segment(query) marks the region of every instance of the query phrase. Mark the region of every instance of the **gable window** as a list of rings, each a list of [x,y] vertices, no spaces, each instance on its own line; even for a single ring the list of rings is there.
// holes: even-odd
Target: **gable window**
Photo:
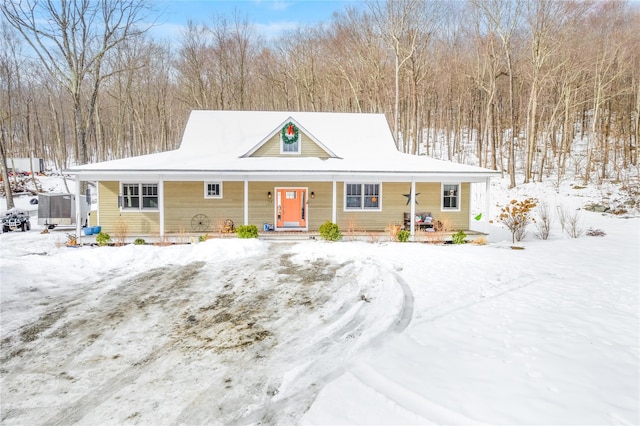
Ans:
[[[207,198],[222,198],[222,183],[220,182],[205,182],[204,185],[204,197]]]
[[[442,210],[453,210],[460,211],[460,184],[442,184]]]
[[[298,128],[293,122],[289,122],[284,125],[281,131],[281,154],[299,154],[301,151],[301,146],[300,142],[301,136]]]
[[[345,183],[345,210],[380,210],[381,203],[380,196],[380,184],[364,183]]]
[[[287,143],[283,141],[282,148],[282,153],[291,153],[296,154],[300,152],[299,145],[299,139],[296,141],[291,143]]]
[[[150,183],[122,183],[122,198],[121,205],[122,209],[132,210],[149,209],[158,209],[158,184]]]

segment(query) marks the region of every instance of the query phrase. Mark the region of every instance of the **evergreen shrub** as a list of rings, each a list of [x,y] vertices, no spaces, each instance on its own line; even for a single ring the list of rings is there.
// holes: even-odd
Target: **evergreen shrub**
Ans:
[[[100,232],[96,237],[96,242],[99,246],[103,246],[107,245],[111,242],[111,238],[109,234],[104,232]]]
[[[258,230],[256,226],[257,225],[243,225],[236,228],[238,237],[241,238],[258,238]]]
[[[325,240],[332,241],[337,241],[341,239],[342,235],[337,224],[333,223],[329,221],[327,221],[321,225],[319,229],[320,236]]]
[[[406,242],[408,241],[410,236],[410,232],[407,230],[403,230],[405,229],[398,231],[397,236],[397,240],[400,242]]]
[[[463,244],[465,243],[465,239],[467,235],[464,233],[465,232],[461,230],[456,233],[452,235],[452,240],[453,244]]]

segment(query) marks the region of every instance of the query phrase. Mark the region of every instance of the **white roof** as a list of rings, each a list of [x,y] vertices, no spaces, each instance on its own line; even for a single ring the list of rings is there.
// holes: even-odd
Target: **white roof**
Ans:
[[[400,153],[396,148],[390,128],[383,114],[294,112],[220,111],[192,111],[187,124],[180,148],[172,151],[73,167],[65,172],[90,180],[103,180],[118,176],[160,176],[166,180],[201,180],[207,178],[223,178],[227,180],[241,180],[248,176],[255,180],[289,179],[327,180],[327,176],[342,177],[346,175],[392,180],[440,181],[445,179],[468,181],[478,181],[497,175],[497,171]],[[300,130],[316,141],[334,157],[326,159],[292,155],[277,157],[244,157],[291,119],[299,124]]]

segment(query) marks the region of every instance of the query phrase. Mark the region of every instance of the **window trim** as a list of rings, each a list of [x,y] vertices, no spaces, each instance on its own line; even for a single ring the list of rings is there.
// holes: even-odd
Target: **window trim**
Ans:
[[[140,181],[136,182],[126,181],[119,181],[119,188],[120,192],[119,199],[119,211],[123,213],[132,212],[158,212],[160,209],[160,183],[156,181]],[[138,207],[124,207],[124,185],[138,185]],[[144,199],[142,185],[155,185],[157,194],[155,198],[157,199],[157,207],[144,207]]]
[[[297,151],[284,151],[284,146],[286,145],[282,137],[283,136],[279,136],[280,144],[280,154],[285,155],[300,155],[302,152],[302,134],[300,131],[298,134],[297,147]]]
[[[348,212],[382,212],[382,182],[344,182],[343,189],[343,211]],[[347,185],[361,185],[361,207],[357,208],[347,206]],[[378,185],[378,192],[377,196],[379,199],[378,203],[378,207],[372,208],[368,208],[364,206],[365,193],[364,186],[367,185]]]
[[[442,182],[441,185],[440,197],[441,203],[441,211],[457,212],[461,211],[462,190],[462,186],[460,182]],[[447,207],[446,208],[444,204],[445,198],[444,190],[446,185],[457,185],[457,194],[455,195],[456,203],[456,208]]]
[[[207,199],[222,199],[223,197],[223,182],[221,181],[204,181],[204,198]],[[208,192],[208,185],[210,184],[215,184],[219,185],[219,194],[217,195],[209,195]]]

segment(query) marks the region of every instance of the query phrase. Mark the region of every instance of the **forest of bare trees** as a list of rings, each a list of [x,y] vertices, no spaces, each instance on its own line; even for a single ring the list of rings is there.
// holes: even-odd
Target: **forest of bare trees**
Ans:
[[[321,26],[302,26],[267,41],[244,15],[200,17],[188,23],[176,41],[152,39],[143,23],[160,19],[145,0],[0,0],[0,139],[3,157],[42,157],[62,170],[74,162],[84,163],[132,156],[177,148],[189,111],[196,109],[369,112],[386,114],[400,151],[474,164],[502,171],[514,186],[553,175],[560,180],[570,166],[586,182],[620,178],[622,171],[637,166],[640,130],[640,9],[625,1],[471,0],[465,2],[412,0],[375,0],[341,10]]]

